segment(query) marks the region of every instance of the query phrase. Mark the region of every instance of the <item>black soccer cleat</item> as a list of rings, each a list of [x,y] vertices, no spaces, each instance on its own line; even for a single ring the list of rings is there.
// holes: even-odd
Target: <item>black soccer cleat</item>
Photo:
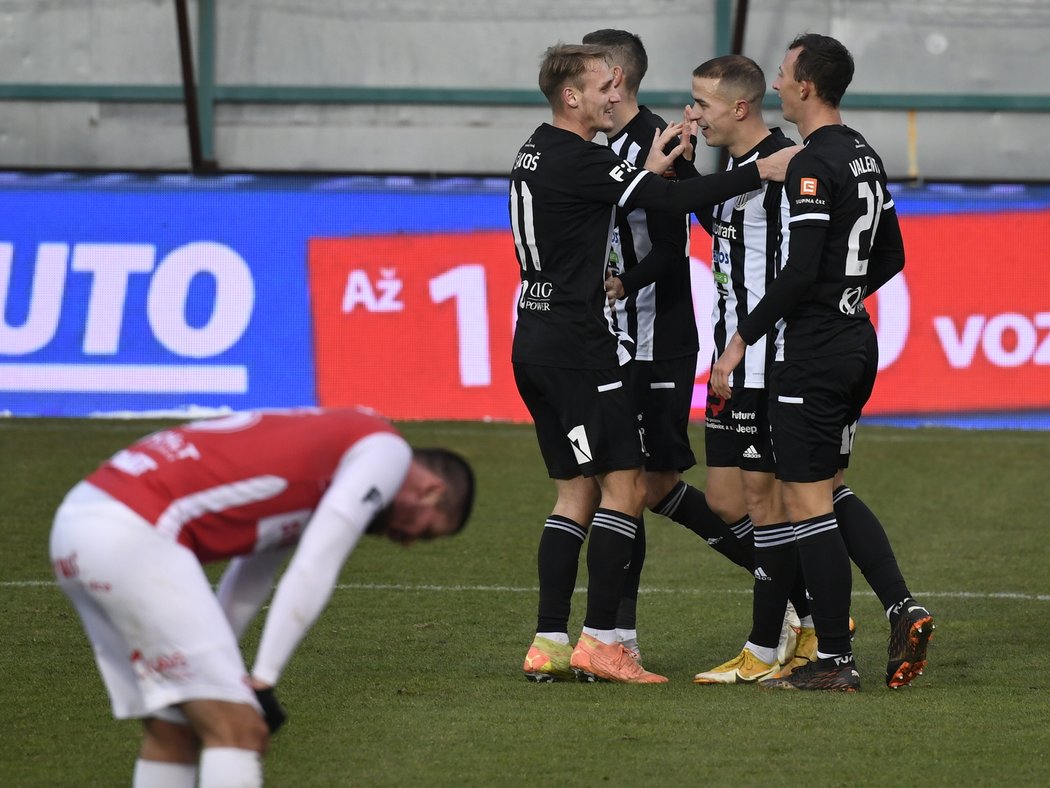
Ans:
[[[891,630],[888,645],[888,660],[886,676],[886,683],[890,688],[895,689],[906,686],[917,677],[922,674],[927,663],[927,647],[936,629],[932,614],[909,596],[890,610]]]
[[[800,666],[787,675],[780,678],[770,678],[759,681],[759,686],[768,689],[855,692],[860,689],[860,679],[852,654],[843,656],[818,659]]]

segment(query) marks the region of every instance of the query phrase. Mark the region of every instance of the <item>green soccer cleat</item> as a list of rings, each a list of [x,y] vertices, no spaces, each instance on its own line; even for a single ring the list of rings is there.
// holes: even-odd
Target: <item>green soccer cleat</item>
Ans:
[[[572,646],[568,644],[561,644],[544,637],[536,636],[524,660],[522,669],[526,679],[531,682],[546,683],[560,681],[575,681],[575,675],[571,669],[570,664],[572,652]]]

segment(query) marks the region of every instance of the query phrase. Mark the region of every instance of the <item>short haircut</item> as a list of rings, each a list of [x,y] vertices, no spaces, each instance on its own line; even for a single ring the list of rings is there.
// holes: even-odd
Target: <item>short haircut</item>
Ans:
[[[436,508],[449,516],[452,521],[457,524],[452,533],[457,533],[463,529],[472,511],[475,494],[475,476],[469,463],[464,457],[448,449],[427,447],[413,449],[414,459],[444,480],[446,484],[446,490]]]
[[[648,60],[646,51],[640,37],[627,31],[615,29],[601,29],[587,34],[582,39],[583,43],[598,45],[608,50],[610,62],[614,65],[618,65],[623,69],[625,92],[635,96],[648,69]]]
[[[854,60],[847,48],[837,40],[828,36],[812,33],[804,33],[797,36],[788,46],[788,50],[800,49],[794,68],[794,79],[799,82],[808,81],[813,84],[819,98],[837,109],[854,75]]]
[[[548,100],[552,108],[558,108],[560,91],[567,83],[582,89],[584,76],[594,61],[600,60],[608,63],[609,59],[608,53],[605,48],[587,44],[563,44],[559,43],[547,49],[541,62],[538,82],[540,90]]]
[[[719,80],[719,91],[731,99],[742,98],[753,104],[760,104],[765,94],[766,85],[764,73],[755,61],[743,55],[733,54],[714,58],[704,62],[693,71],[693,77]]]

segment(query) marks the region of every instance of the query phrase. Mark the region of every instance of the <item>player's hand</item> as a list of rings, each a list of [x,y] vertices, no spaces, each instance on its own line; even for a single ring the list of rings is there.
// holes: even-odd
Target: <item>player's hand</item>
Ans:
[[[695,146],[698,134],[698,121],[693,115],[693,110],[692,105],[686,105],[683,114],[683,129],[681,135],[681,143],[684,148],[682,154],[682,158],[687,161],[693,161],[695,157]]]
[[[762,179],[781,182],[785,180],[787,166],[790,161],[803,147],[798,145],[782,149],[766,157],[757,160],[759,174]]]
[[[681,142],[678,138],[683,128],[681,123],[668,125],[663,132],[654,131],[654,139],[643,168],[659,175],[664,175],[672,166],[673,162],[685,149]],[[676,144],[667,153],[663,151],[673,142]]]
[[[273,687],[254,689],[256,697],[262,709],[264,718],[271,734],[275,733],[287,719],[287,713],[278,700]]]
[[[731,395],[731,389],[729,385],[729,377],[740,362],[746,349],[746,345],[738,333],[734,333],[727,345],[725,350],[712,367],[710,378],[710,387],[716,394],[724,399],[729,399]]]
[[[625,291],[621,280],[609,271],[607,271],[607,276],[605,280],[605,291],[608,303],[610,307],[614,307],[616,302],[625,297]]]

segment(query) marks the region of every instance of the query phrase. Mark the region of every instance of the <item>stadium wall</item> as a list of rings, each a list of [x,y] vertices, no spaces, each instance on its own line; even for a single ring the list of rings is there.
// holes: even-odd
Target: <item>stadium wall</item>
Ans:
[[[12,415],[71,416],[271,407],[366,404],[395,419],[528,419],[514,388],[509,360],[519,274],[507,221],[507,181],[500,178],[339,177],[0,172],[0,412]],[[893,185],[909,256],[906,270],[869,301],[879,333],[882,371],[867,414],[928,419],[963,414],[1038,414],[1050,411],[1050,186]],[[710,357],[710,309],[713,298],[708,237],[696,226],[691,249],[695,314],[703,342],[695,383],[693,416],[701,419]]]
[[[548,115],[535,84],[539,56],[553,42],[575,40],[596,27],[621,27],[641,34],[652,61],[641,96],[667,117],[676,117],[689,99],[690,71],[702,61],[727,50],[733,3],[726,0],[590,0],[569,4],[551,0],[201,0],[191,3],[206,156],[225,170],[296,170],[373,172],[505,174],[521,140]],[[771,83],[789,38],[803,30],[826,32],[843,40],[857,58],[857,74],[846,103],[846,121],[863,131],[881,153],[892,178],[1050,180],[1050,137],[1045,132],[1050,103],[1044,76],[1050,72],[1050,2],[996,0],[762,0],[750,3],[744,52],[759,61]],[[174,12],[170,0],[81,0],[71,3],[8,0],[0,4],[0,97],[3,101],[0,167],[178,169],[189,163]],[[766,106],[769,122],[780,122],[773,97]],[[715,166],[714,152],[702,151],[702,166]]]

